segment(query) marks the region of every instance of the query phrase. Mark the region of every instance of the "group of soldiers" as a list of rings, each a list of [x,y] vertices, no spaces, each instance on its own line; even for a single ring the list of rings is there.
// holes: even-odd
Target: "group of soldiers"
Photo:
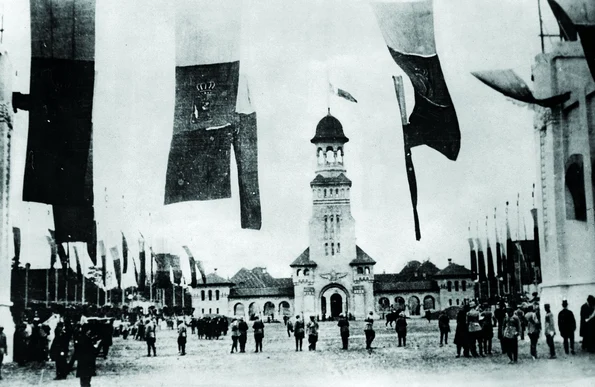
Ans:
[[[556,318],[552,312],[550,304],[543,304],[545,314],[542,321],[539,298],[535,298],[529,302],[520,305],[508,304],[501,300],[492,314],[492,308],[487,304],[478,305],[473,301],[463,307],[457,314],[456,323],[455,343],[457,347],[457,357],[461,357],[461,349],[464,357],[484,357],[492,354],[492,342],[494,334],[494,326],[497,326],[497,338],[499,339],[501,352],[509,357],[509,363],[514,365],[518,360],[518,340],[525,340],[526,335],[530,341],[530,354],[533,359],[537,359],[537,344],[542,332],[544,334],[549,351],[549,358],[556,359],[554,339],[558,331],[562,338],[565,353],[575,355],[574,339],[577,323],[573,312],[568,309],[568,300],[562,300],[562,309]],[[582,339],[582,349],[591,353],[595,353],[595,297],[589,296],[586,303],[581,307],[580,322],[580,335]],[[441,346],[444,333],[450,331],[448,324],[448,316],[442,314],[439,319],[439,326],[441,334]]]

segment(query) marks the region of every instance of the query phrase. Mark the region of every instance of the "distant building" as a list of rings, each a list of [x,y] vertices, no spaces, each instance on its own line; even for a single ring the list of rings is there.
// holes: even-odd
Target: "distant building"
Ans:
[[[267,318],[299,314],[333,318],[342,313],[361,319],[371,311],[383,315],[393,308],[404,309],[408,315],[417,316],[423,314],[423,310],[437,310],[453,305],[459,305],[474,296],[470,270],[451,263],[442,271],[429,261],[422,263],[411,260],[399,274],[374,274],[376,261],[356,244],[355,221],[351,214],[350,199],[351,180],[347,178],[344,164],[345,146],[348,140],[339,121],[329,113],[318,123],[315,136],[311,141],[316,147],[317,165],[314,178],[310,184],[313,196],[313,209],[310,224],[310,245],[289,265],[292,271],[291,278],[273,278],[264,268],[242,269],[228,281],[214,274],[208,274],[206,283],[191,290],[193,307],[196,315],[221,314],[250,318],[257,315]]]

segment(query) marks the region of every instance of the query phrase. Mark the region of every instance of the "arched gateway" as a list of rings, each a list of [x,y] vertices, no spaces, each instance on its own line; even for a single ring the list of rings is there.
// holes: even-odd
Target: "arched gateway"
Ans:
[[[325,316],[327,318],[336,318],[342,313],[346,315],[349,313],[349,295],[346,289],[342,286],[338,284],[329,284],[321,290],[320,297],[320,302],[321,316]]]

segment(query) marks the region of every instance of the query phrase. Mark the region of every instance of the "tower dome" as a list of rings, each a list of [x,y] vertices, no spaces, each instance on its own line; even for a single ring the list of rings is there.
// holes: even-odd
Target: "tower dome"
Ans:
[[[329,113],[329,114],[322,118],[317,125],[316,130],[316,134],[311,140],[312,143],[325,142],[336,142],[345,143],[349,141],[349,140],[345,135],[343,131],[342,125],[338,119],[333,116]]]

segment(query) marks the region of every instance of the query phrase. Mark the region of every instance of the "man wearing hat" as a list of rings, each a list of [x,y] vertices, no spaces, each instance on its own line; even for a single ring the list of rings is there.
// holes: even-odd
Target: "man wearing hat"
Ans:
[[[339,317],[338,325],[340,329],[340,333],[342,342],[342,349],[347,351],[348,347],[348,343],[350,334],[349,329],[349,323],[344,314],[341,313]]]
[[[568,303],[565,298],[562,302],[563,309],[559,312],[558,317],[558,327],[561,335],[563,339],[564,350],[566,354],[569,354],[569,345],[570,347],[570,352],[573,356],[575,354],[574,345],[574,338],[576,327],[576,321],[573,312],[568,309]]]
[[[3,331],[4,331],[4,327],[0,325],[0,380],[2,380],[2,366],[4,355],[8,353],[7,340],[6,336]]]

